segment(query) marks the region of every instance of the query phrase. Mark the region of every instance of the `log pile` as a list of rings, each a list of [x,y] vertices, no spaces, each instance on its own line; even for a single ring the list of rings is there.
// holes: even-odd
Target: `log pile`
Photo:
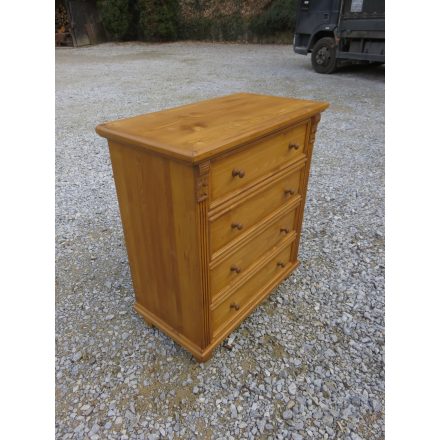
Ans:
[[[70,29],[69,16],[63,4],[59,4],[55,11],[55,41],[57,46],[66,45],[73,45],[71,37]]]
[[[69,18],[66,10],[64,6],[65,5],[60,4],[56,9],[55,14],[55,31],[58,32],[68,32],[70,27],[69,24]]]

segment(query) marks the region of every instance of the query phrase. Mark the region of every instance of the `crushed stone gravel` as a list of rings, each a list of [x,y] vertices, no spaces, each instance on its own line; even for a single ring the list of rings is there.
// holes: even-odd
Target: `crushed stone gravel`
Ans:
[[[384,67],[348,67],[333,75],[318,75],[311,70],[310,58],[294,54],[291,46],[193,43],[166,44],[112,43],[83,48],[57,48],[56,55],[56,439],[331,439],[384,439]],[[243,91],[328,101],[331,105],[321,118],[315,145],[300,250],[301,265],[233,334],[230,351],[220,346],[208,363],[198,365],[189,354],[160,332],[147,326],[132,308],[134,298],[106,141],[95,134],[94,126],[105,121],[163,109],[216,96]]]

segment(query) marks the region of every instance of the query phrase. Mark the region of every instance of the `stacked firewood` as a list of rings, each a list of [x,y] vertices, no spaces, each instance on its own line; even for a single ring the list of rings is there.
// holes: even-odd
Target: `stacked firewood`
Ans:
[[[69,20],[67,12],[65,8],[61,3],[56,9],[55,12],[55,29],[56,33],[63,33],[68,32],[70,31]]]
[[[59,4],[55,11],[55,42],[56,46],[72,46],[73,42],[71,33],[71,29],[69,21],[69,17],[66,9],[63,4]]]

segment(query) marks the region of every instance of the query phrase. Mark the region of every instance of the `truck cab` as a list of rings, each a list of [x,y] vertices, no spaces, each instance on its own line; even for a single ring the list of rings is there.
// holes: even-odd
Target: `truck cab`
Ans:
[[[385,0],[299,0],[293,46],[296,53],[306,55],[311,52],[312,66],[317,73],[331,73],[335,71],[338,65],[342,60],[360,63],[385,63]]]

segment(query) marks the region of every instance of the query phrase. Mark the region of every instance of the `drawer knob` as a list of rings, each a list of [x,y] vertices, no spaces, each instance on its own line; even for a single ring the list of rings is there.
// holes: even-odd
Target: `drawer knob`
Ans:
[[[286,194],[284,195],[293,195],[295,191],[292,189],[285,189],[284,193]]]
[[[240,307],[239,304],[233,303],[230,305],[230,308],[235,310],[238,311]]]
[[[234,168],[232,171],[232,176],[234,177],[238,176],[239,178],[243,178],[245,175],[245,171],[243,170]]]
[[[300,146],[299,144],[291,142],[288,147],[289,147],[289,150],[294,149],[294,150],[298,150]]]
[[[283,268],[285,267],[285,263],[280,261],[280,262],[277,263],[277,266]]]
[[[232,229],[242,230],[243,229],[243,225],[240,223],[232,223],[231,226]]]
[[[231,272],[236,272],[237,274],[240,273],[241,270],[240,267],[236,266],[237,265],[232,265],[230,269]]]
[[[281,228],[280,231],[280,233],[283,233],[288,234],[289,232],[290,231],[286,228]]]

